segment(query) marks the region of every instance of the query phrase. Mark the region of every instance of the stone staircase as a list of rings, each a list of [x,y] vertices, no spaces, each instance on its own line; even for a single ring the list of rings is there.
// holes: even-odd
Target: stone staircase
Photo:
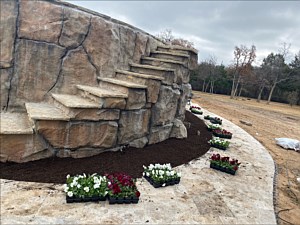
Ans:
[[[187,93],[182,93],[187,90],[184,85],[188,85],[189,79],[189,69],[191,61],[191,54],[195,54],[192,50],[178,47],[158,46],[156,51],[151,52],[149,56],[141,58],[140,64],[130,63],[130,71],[116,70],[113,78],[98,77],[98,87],[93,87],[80,84],[76,85],[77,93],[72,95],[52,93],[49,102],[33,103],[25,103],[27,113],[1,113],[1,161],[7,161],[24,162],[53,156],[78,158],[91,156],[109,150],[117,150],[121,147],[128,144],[135,147],[143,147],[147,144],[153,144],[164,140],[172,136],[172,129],[178,104],[185,106]],[[168,111],[176,104],[175,113],[169,119]],[[169,96],[175,96],[171,101]]]

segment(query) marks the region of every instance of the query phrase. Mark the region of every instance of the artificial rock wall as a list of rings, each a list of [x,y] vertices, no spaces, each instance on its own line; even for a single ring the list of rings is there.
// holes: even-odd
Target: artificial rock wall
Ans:
[[[25,102],[52,102],[51,94],[77,94],[77,84],[101,87],[98,78],[118,78],[117,70],[130,70],[134,72],[142,72],[129,68],[132,63],[140,64],[143,60],[146,65],[148,59],[141,59],[165,44],[154,37],[139,29],[101,14],[97,13],[61,1],[45,1],[5,0],[0,2],[1,6],[0,42],[1,48],[1,111],[8,113],[26,113]],[[175,71],[175,77],[156,85],[157,81],[149,81],[147,99],[151,90],[156,89],[157,95],[150,100],[135,107],[127,107],[123,110],[117,109],[102,109],[88,118],[84,118],[77,122],[53,121],[35,121],[34,134],[45,140],[38,144],[37,138],[25,146],[30,146],[35,150],[31,153],[26,150],[26,158],[20,149],[16,157],[12,151],[1,147],[1,161],[12,161],[23,162],[52,156],[67,157],[84,157],[99,153],[104,150],[117,148],[125,144],[140,147],[162,141],[170,137],[181,137],[179,133],[184,129],[181,121],[184,119],[185,105],[191,89],[189,83],[189,71],[197,62],[197,54],[192,51],[184,51],[190,54],[190,60],[183,66],[167,63],[161,63],[153,66],[167,66]],[[1,135],[1,142],[13,138]],[[133,102],[138,98],[134,96]]]

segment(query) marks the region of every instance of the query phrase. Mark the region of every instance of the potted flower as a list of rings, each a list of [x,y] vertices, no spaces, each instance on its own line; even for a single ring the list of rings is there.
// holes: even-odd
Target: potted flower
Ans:
[[[229,146],[230,142],[219,138],[220,137],[214,137],[207,143],[211,143],[209,144],[213,147],[215,147],[222,150],[226,150]]]
[[[66,198],[66,202],[69,203],[77,202],[98,201],[104,201],[106,200],[106,196],[108,192],[107,184],[107,180],[105,176],[102,176],[95,174],[87,176],[84,173],[83,175],[79,175],[73,176],[67,175],[67,178],[66,183],[64,186],[64,190],[67,194]]]
[[[181,174],[174,171],[169,163],[167,164],[154,164],[156,165],[151,164],[147,167],[143,165],[144,170],[143,175],[148,182],[156,188],[161,187],[177,184],[180,182]]]
[[[205,118],[204,119],[208,120],[212,119],[212,117],[208,115],[207,115],[203,117]]]
[[[208,131],[212,131],[216,129],[222,129],[219,125],[211,124],[210,123],[207,127]]]
[[[135,184],[135,180],[130,176],[126,174],[122,173],[115,173],[113,174],[109,174],[107,175],[108,183],[108,189],[109,187],[108,196],[109,204],[116,204],[116,203],[120,204],[127,203],[125,204],[134,203],[138,203],[140,195],[140,193],[137,188]]]
[[[217,137],[231,139],[232,137],[232,133],[224,129],[215,129],[211,132],[213,132],[213,135]]]
[[[201,110],[201,108],[197,106],[191,106],[190,108],[191,112],[195,114],[199,114],[202,115],[203,113]]]
[[[218,124],[222,125],[222,119],[221,119],[217,117],[213,117],[213,119],[211,116],[210,121],[210,122],[214,124]]]
[[[220,154],[213,154],[210,159],[210,168],[211,168],[222,171],[228,173],[232,175],[236,175],[235,174],[238,169],[240,164],[238,161],[239,160],[231,159],[231,161],[229,157],[221,157]]]

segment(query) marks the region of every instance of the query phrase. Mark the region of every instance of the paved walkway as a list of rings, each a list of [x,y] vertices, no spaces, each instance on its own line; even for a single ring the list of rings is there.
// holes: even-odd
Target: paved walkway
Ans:
[[[62,185],[46,184],[1,180],[1,224],[83,224],[194,224],[276,224],[273,206],[273,187],[274,165],[272,158],[264,147],[255,139],[239,127],[223,118],[223,127],[234,133],[230,148],[226,152],[213,148],[205,155],[186,164],[175,168],[183,174],[179,185],[155,189],[144,179],[138,179],[137,185],[141,193],[140,202],[136,204],[124,205],[109,205],[107,201],[99,203],[80,203],[66,204]],[[238,159],[242,163],[236,175],[234,176],[218,171],[209,168],[209,156],[214,152]],[[215,115],[204,109],[204,115]],[[204,119],[203,115],[198,118]]]

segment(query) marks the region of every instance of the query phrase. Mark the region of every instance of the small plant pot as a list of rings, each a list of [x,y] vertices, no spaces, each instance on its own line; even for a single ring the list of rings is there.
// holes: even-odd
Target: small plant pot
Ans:
[[[216,124],[222,125],[222,121],[211,118],[210,121],[211,123]]]
[[[211,143],[211,145],[210,143],[211,147],[214,147],[225,151],[227,148],[223,146],[216,144]]]
[[[191,112],[195,114],[202,115],[204,113],[202,111],[194,109],[191,109]]]
[[[77,203],[88,202],[92,202],[105,201],[106,199],[106,197],[99,196],[87,197],[82,198],[78,197],[72,197],[66,196],[66,202],[69,203]]]
[[[227,173],[233,175],[235,175],[236,171],[228,169],[229,168],[222,167],[218,165],[212,164],[211,162],[210,167],[211,168]]]
[[[163,185],[164,184],[165,184],[164,186],[169,186],[177,184],[179,184],[180,180],[180,178],[175,179],[164,182],[166,183],[156,183],[151,177],[145,176],[143,177],[155,188],[163,187]]]
[[[137,204],[139,200],[139,198],[137,197],[126,197],[120,198],[118,197],[110,196],[108,197],[109,203],[110,204],[132,204],[130,203]]]
[[[229,135],[217,133],[213,131],[213,135],[220,138],[231,139],[232,137],[232,135]]]

